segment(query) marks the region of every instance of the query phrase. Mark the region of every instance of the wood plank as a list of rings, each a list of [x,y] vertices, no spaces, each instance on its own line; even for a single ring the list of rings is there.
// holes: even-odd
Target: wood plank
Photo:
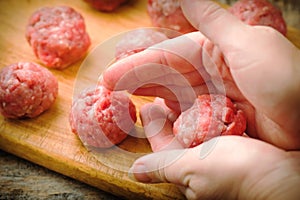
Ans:
[[[184,197],[173,184],[157,184],[153,185],[138,183],[130,180],[126,172],[136,158],[151,151],[146,139],[130,137],[118,146],[125,151],[121,152],[116,149],[106,150],[97,154],[97,157],[83,146],[78,137],[71,132],[68,119],[75,85],[75,92],[79,90],[75,81],[77,72],[81,69],[82,60],[62,71],[51,70],[59,80],[59,95],[53,107],[38,118],[25,120],[8,120],[0,116],[0,148],[6,151],[60,173],[71,177],[89,184],[98,188],[129,199],[184,199]],[[87,30],[91,36],[92,42],[91,51],[99,44],[112,36],[124,31],[140,27],[147,27],[151,25],[146,10],[146,0],[140,1],[134,0],[114,13],[102,13],[92,9],[81,0],[55,0],[49,1],[35,0],[27,1],[12,0],[8,1],[0,1],[0,62],[1,68],[12,63],[20,61],[33,61],[38,62],[25,38],[25,28],[29,17],[37,8],[47,5],[70,5],[82,14],[86,20]],[[300,48],[300,30],[289,28],[288,38]],[[135,102],[138,106],[150,100],[149,98],[133,97]],[[137,134],[143,134],[138,123]]]
[[[78,199],[91,200],[100,199],[119,200],[120,198],[104,191],[88,185],[84,183],[54,172],[46,168],[37,165],[29,161],[22,159],[4,151],[0,150],[0,199],[4,200],[13,199]]]

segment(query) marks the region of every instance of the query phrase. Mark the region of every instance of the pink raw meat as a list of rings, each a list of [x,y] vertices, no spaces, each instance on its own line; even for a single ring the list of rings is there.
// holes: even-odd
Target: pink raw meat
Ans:
[[[123,90],[114,92],[108,90],[102,86],[95,87],[89,88],[81,92],[77,99],[73,102],[70,114],[70,124],[73,132],[77,134],[85,145],[100,148],[108,148],[123,141],[127,137],[128,133],[132,130],[137,119],[135,106]]]
[[[128,56],[139,52],[144,50],[153,45],[161,42],[169,38],[164,34],[158,31],[151,29],[136,29],[138,30],[131,31],[124,35],[118,43],[117,42],[116,49],[116,59],[118,60]]]
[[[150,17],[153,25],[157,27],[166,28],[168,28],[182,33],[186,33],[191,32],[196,30],[188,21],[184,15],[180,6],[180,0],[148,0],[147,10]]]
[[[100,11],[103,11],[110,12],[115,10],[123,4],[129,0],[83,0],[92,6],[94,8]]]
[[[34,52],[37,57],[42,63],[51,68],[63,69],[82,58],[86,53],[91,43],[90,38],[86,31],[84,19],[79,13],[72,8],[65,6],[59,6],[55,7],[44,7],[39,9],[30,17],[26,32],[26,37]]]
[[[273,5],[273,4],[266,0],[239,0],[229,8],[229,11],[236,16],[242,21],[247,24],[252,25],[263,25],[272,27],[280,32],[284,35],[286,35],[287,31],[287,26],[282,14],[281,10]]]
[[[37,64],[29,62],[19,62],[6,67],[1,70],[0,75],[0,111],[4,117],[11,118],[32,118],[36,117],[51,107],[50,106],[54,103],[58,93],[58,82],[55,76],[47,69]]]
[[[182,113],[174,123],[173,131],[179,142],[185,147],[194,147],[214,137],[222,135],[242,135],[246,128],[246,119],[244,114],[242,110],[237,109],[230,99],[222,95],[200,95],[195,101],[192,107]]]

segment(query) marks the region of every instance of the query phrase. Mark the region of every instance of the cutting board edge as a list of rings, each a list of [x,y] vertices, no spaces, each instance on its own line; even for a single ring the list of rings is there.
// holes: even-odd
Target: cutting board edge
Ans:
[[[135,199],[167,199],[186,199],[184,197],[175,185],[167,183],[158,184],[158,185],[138,183],[130,180],[125,172],[116,171],[117,177],[97,170],[97,167],[92,167],[80,162],[77,162],[70,158],[56,154],[50,154],[47,152],[46,158],[42,148],[34,148],[25,142],[18,142],[14,141],[14,138],[4,137],[0,133],[0,147],[2,150],[34,163],[41,166],[58,173],[82,182],[94,187],[121,197],[128,199],[134,198]],[[100,163],[93,163],[93,166],[97,165]],[[39,159],[42,155],[45,159]],[[49,165],[49,161],[53,163],[53,165]],[[95,172],[94,174],[90,174],[91,171]],[[14,148],[16,144],[19,148]],[[117,176],[123,176],[121,179]],[[172,194],[177,194],[173,196]]]

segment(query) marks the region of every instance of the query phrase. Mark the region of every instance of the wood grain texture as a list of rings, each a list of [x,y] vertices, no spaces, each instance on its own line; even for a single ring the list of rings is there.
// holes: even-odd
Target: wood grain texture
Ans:
[[[83,200],[120,200],[120,197],[114,196],[112,194],[105,192],[81,182],[57,173],[28,161],[25,160],[8,153],[0,150],[0,200],[19,200],[24,199],[29,200],[33,200],[37,199],[42,200],[62,200],[66,199]]]
[[[84,147],[78,137],[71,132],[69,125],[68,116],[72,101],[76,75],[82,63],[82,60],[62,71],[55,70],[51,70],[59,81],[59,95],[53,107],[49,110],[37,118],[25,120],[8,120],[0,116],[0,148],[25,159],[60,173],[91,185],[103,190],[128,199],[184,199],[184,197],[174,185],[170,184],[159,184],[151,185],[139,183],[130,180],[126,172],[136,157],[151,151],[148,142],[144,139],[138,139],[131,136],[119,146],[122,149],[126,152],[133,152],[129,156],[126,154],[120,154],[113,149],[98,153],[98,159],[88,150]],[[81,13],[85,19],[87,28],[92,40],[92,44],[91,51],[99,44],[112,36],[121,32],[141,27],[147,27],[151,25],[149,18],[146,12],[146,0],[133,0],[127,5],[112,13],[102,13],[93,9],[81,0],[53,0],[49,1],[37,0],[11,0],[9,1],[0,1],[0,64],[1,68],[12,63],[20,61],[31,61],[38,62],[34,55],[32,50],[25,39],[25,28],[29,17],[34,11],[40,7],[50,5],[61,5],[63,4],[71,6]],[[300,47],[300,34],[299,30],[293,28],[289,28],[288,37],[297,47]],[[149,100],[148,98],[135,98],[134,101],[138,106]],[[137,134],[142,134],[141,129],[137,129]]]

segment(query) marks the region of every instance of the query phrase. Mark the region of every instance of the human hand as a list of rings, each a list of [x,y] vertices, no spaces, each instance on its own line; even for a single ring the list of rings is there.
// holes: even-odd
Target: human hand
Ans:
[[[175,111],[178,104],[184,107],[192,102],[196,95],[210,92],[226,94],[230,98],[244,111],[248,119],[248,127],[247,134],[260,140],[250,138],[234,136],[226,136],[218,137],[191,149],[182,149],[172,134],[172,124],[178,114],[156,102],[148,104],[142,107],[140,112],[147,137],[155,153],[140,158],[133,164],[130,173],[136,180],[148,183],[159,182],[170,182],[176,184],[189,199],[269,199],[297,199],[299,195],[299,152],[286,152],[268,143],[287,149],[299,149],[300,144],[298,123],[299,121],[299,50],[292,45],[287,39],[268,27],[250,27],[242,23],[210,1],[193,1],[183,0],[183,9],[189,19],[204,35],[200,33],[193,33],[167,41],[145,51],[127,58],[116,63],[104,74],[104,84],[111,89],[127,89],[136,94],[158,96],[164,98],[167,105]],[[161,87],[166,85],[170,88]]]
[[[178,187],[188,199],[286,199],[298,199],[299,195],[298,185],[300,184],[300,156],[299,152],[287,152],[282,150],[262,141],[240,136],[223,136],[212,139],[194,148],[184,149],[180,149],[180,145],[174,138],[172,131],[172,122],[174,118],[172,111],[162,106],[160,102],[146,104],[141,110],[145,131],[152,148],[156,153],[151,154],[142,157],[135,161],[129,173],[133,179],[146,183],[169,182],[177,185]]]
[[[176,117],[176,113],[166,107],[161,99],[155,99],[154,103],[145,104],[141,109],[142,119],[146,135],[155,153],[142,157],[135,161],[129,172],[132,178],[138,181],[146,183],[169,182],[176,184],[178,187],[188,199],[265,199],[298,199],[299,195],[298,185],[300,184],[300,152],[287,152],[262,141],[240,136],[223,136],[212,139],[194,148],[182,149],[179,142],[177,141],[172,133],[172,124]]]
[[[192,1],[182,0],[182,7],[187,17],[200,31],[182,36],[159,44],[142,52],[124,59],[114,64],[103,75],[104,85],[110,89],[129,89],[135,94],[157,96],[164,98],[167,105],[176,110],[179,104],[185,109],[192,103],[197,95],[208,93],[223,93],[234,101],[240,109],[244,111],[248,120],[247,134],[252,137],[261,139],[282,148],[289,149],[300,149],[300,138],[298,122],[300,121],[300,94],[300,77],[300,54],[299,50],[280,34],[272,28],[260,26],[247,26],[216,4],[210,1]]]

